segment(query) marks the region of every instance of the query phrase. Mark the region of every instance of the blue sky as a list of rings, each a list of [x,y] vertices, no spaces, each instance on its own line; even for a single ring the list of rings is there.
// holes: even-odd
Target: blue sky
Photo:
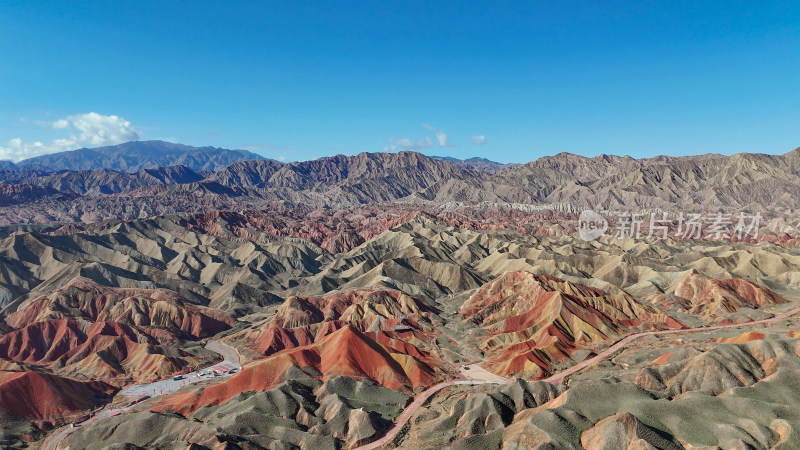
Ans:
[[[591,156],[603,153],[635,155],[757,152],[784,153],[800,145],[800,2],[608,2],[533,1],[529,2],[147,2],[48,2],[4,0],[0,7],[0,160],[83,146],[95,146],[134,138],[169,140],[189,144],[251,149],[271,158],[302,160],[333,154],[408,148],[425,153],[463,158],[482,156],[504,162],[521,162],[564,151]]]

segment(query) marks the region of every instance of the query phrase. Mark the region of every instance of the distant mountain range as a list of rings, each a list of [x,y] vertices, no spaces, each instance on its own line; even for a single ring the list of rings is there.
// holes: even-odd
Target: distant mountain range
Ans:
[[[115,194],[146,186],[166,184],[185,184],[203,180],[207,174],[201,171],[196,172],[183,165],[144,169],[131,173],[108,169],[82,170],[67,170],[55,172],[33,171],[23,171],[0,173],[0,178],[15,184],[27,184],[52,188],[64,192],[71,192],[82,195]]]
[[[520,164],[508,163],[500,163],[481,157],[474,157],[466,159],[458,159],[453,157],[433,156],[433,158],[451,162],[460,165],[469,169],[490,173],[494,173],[517,166]]]
[[[0,171],[6,171],[17,170],[17,166],[12,162],[7,160],[0,160]]]
[[[91,149],[85,148],[35,157],[14,164],[9,161],[0,161],[0,170],[50,170],[54,171],[69,170],[84,170],[107,169],[128,172],[135,172],[144,169],[181,165],[196,171],[206,170],[215,171],[242,160],[259,160],[264,158],[254,153],[243,150],[232,150],[210,147],[195,147],[161,141],[133,141],[117,145]]]
[[[130,219],[145,216],[259,208],[273,202],[327,208],[339,208],[378,203],[400,203],[432,207],[477,205],[482,207],[515,204],[553,208],[566,213],[588,208],[613,211],[626,210],[699,210],[714,212],[721,210],[760,211],[771,209],[791,210],[800,208],[800,149],[782,155],[740,154],[729,156],[711,154],[695,156],[636,159],[626,156],[603,155],[589,158],[564,152],[521,165],[505,165],[478,158],[466,160],[427,156],[412,152],[341,155],[285,164],[242,151],[189,147],[159,142],[127,143],[116,147],[63,153],[20,163],[12,170],[0,170],[0,182],[17,187],[3,189],[9,198],[0,200],[0,223],[64,222]],[[55,171],[43,169],[45,163],[57,166],[124,166],[127,170],[105,168]],[[92,151],[104,157],[94,163],[88,159]],[[157,166],[163,161],[175,165]]]
[[[245,150],[232,150],[207,146],[203,147],[196,147],[156,140],[149,141],[133,141],[117,145],[90,149],[88,148],[50,154],[23,160],[17,163],[6,160],[0,160],[0,172],[21,171],[80,171],[104,169],[133,173],[141,170],[181,165],[194,171],[217,171],[237,162],[244,161],[263,160],[267,158]],[[451,157],[432,156],[432,158],[454,163],[466,168],[489,173],[493,173],[519,165],[494,162],[485,158],[475,157],[467,159],[459,159]],[[282,166],[276,160],[267,166]]]

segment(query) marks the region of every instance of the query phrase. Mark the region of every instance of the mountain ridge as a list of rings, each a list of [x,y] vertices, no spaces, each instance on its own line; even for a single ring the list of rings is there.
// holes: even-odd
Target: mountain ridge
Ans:
[[[109,219],[128,220],[144,216],[205,213],[217,210],[262,209],[271,204],[307,205],[313,208],[346,208],[362,205],[399,202],[420,207],[522,205],[568,212],[590,209],[602,211],[711,211],[764,212],[771,209],[791,210],[800,209],[800,149],[780,155],[741,153],[729,156],[713,154],[674,157],[666,156],[638,159],[628,156],[602,155],[591,157],[561,153],[500,170],[470,167],[443,157],[431,157],[415,152],[379,153],[360,153],[352,156],[338,155],[307,161],[284,163],[266,159],[254,159],[235,161],[221,169],[206,160],[201,166],[216,169],[168,168],[141,169],[135,173],[110,170],[49,172],[40,169],[21,171],[0,171],[0,180],[6,183],[0,193],[0,224],[30,223],[45,217],[52,222],[90,222]],[[65,194],[79,195],[69,202],[60,201]],[[24,185],[44,187],[52,190],[35,189]]]
[[[227,166],[234,162],[249,159],[264,159],[260,155],[244,150],[232,150],[210,147],[196,147],[156,140],[150,141],[132,141],[116,145],[96,148],[84,148],[34,157],[17,162],[9,169],[24,170],[41,169],[57,171],[62,170],[82,170],[109,169],[130,172],[151,168],[176,165],[184,165],[193,170],[217,170]]]

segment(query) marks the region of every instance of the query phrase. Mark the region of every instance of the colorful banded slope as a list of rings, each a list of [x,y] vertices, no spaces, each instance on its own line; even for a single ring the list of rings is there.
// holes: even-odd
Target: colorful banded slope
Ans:
[[[570,359],[577,349],[591,349],[597,344],[620,337],[626,329],[653,328],[679,328],[683,326],[664,312],[641,303],[624,294],[608,294],[601,290],[565,281],[555,277],[512,270],[483,286],[461,306],[461,316],[482,328],[489,334],[478,344],[490,360],[486,367],[500,375],[524,375],[541,378],[550,373],[556,361]]]

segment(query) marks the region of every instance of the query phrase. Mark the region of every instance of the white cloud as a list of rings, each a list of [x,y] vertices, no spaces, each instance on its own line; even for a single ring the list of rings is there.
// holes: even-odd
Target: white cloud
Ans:
[[[483,135],[473,135],[472,138],[473,143],[477,145],[482,145],[486,143],[486,137]]]
[[[439,147],[448,147],[448,135],[441,130],[427,123],[421,123],[422,127],[435,133],[435,141],[430,137],[425,137],[420,139],[414,140],[410,138],[389,138],[389,145],[384,147],[383,151],[409,150],[416,151],[426,148],[436,147],[437,143]]]
[[[105,116],[90,111],[90,113],[73,115],[55,121],[48,124],[54,129],[69,132],[69,136],[55,139],[47,145],[39,141],[31,143],[23,143],[20,138],[14,138],[8,141],[7,146],[0,145],[0,160],[9,159],[16,162],[28,158],[63,151],[72,150],[87,146],[95,147],[116,144],[139,139],[140,135],[130,122],[118,116],[112,115]]]
[[[425,148],[429,148],[435,145],[433,141],[429,136],[422,139],[414,140],[407,138],[398,139],[390,137],[388,146],[384,147],[383,151],[409,150],[416,151]]]
[[[426,129],[435,132],[436,139],[440,147],[448,147],[448,135],[444,131],[426,123],[422,123],[421,126]]]
[[[447,147],[448,145],[448,135],[441,131],[437,131],[436,134],[436,138],[438,142],[440,147]]]

